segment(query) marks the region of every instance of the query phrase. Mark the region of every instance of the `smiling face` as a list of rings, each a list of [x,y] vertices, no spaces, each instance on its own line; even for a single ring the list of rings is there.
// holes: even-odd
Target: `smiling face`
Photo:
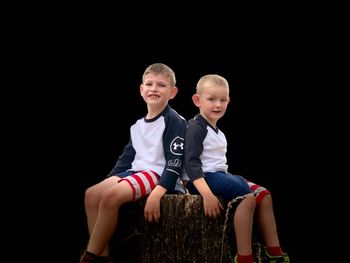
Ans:
[[[141,95],[146,103],[148,107],[148,113],[147,117],[154,117],[164,110],[169,100],[174,98],[178,91],[176,87],[171,84],[172,83],[170,78],[168,75],[159,73],[153,73],[151,72],[144,76],[143,82],[140,86],[140,91]]]
[[[201,115],[214,127],[216,127],[217,121],[222,117],[223,117],[227,109],[228,104],[230,100],[229,95],[229,89],[226,81],[217,81],[215,76],[208,76],[211,78],[201,80],[197,89],[197,93],[193,95],[192,99],[194,103],[200,110]]]

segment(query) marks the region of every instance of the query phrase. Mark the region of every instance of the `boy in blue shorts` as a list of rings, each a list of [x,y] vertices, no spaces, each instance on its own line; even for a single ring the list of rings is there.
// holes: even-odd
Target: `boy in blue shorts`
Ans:
[[[202,77],[197,83],[196,92],[192,97],[194,104],[198,107],[200,112],[195,117],[189,121],[185,139],[184,168],[190,180],[186,185],[191,194],[201,194],[203,198],[204,210],[205,214],[210,217],[215,218],[220,215],[221,210],[223,207],[217,196],[229,201],[240,196],[246,197],[239,204],[236,209],[233,220],[233,224],[236,238],[237,252],[234,261],[240,263],[252,263],[253,261],[251,242],[252,242],[252,231],[253,213],[256,219],[266,246],[265,252],[266,256],[270,262],[289,262],[289,256],[282,252],[279,242],[276,224],[272,207],[272,201],[271,196],[268,190],[247,180],[240,176],[229,174],[226,155],[227,149],[227,143],[225,135],[217,126],[217,121],[224,116],[229,102],[229,86],[227,80],[220,75],[210,74]]]

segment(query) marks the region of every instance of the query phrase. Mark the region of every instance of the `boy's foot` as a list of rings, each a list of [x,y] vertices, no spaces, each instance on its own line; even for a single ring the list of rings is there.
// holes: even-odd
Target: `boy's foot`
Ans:
[[[234,258],[234,263],[238,263],[238,255],[236,254]],[[253,263],[255,263],[254,261]]]
[[[108,256],[109,257],[103,256],[97,256],[89,252],[86,251],[85,250],[81,256],[80,263],[113,263],[112,258]]]
[[[265,262],[274,263],[290,263],[289,255],[286,253],[284,253],[280,256],[273,256],[269,255],[267,251],[265,249],[265,260],[268,260]]]

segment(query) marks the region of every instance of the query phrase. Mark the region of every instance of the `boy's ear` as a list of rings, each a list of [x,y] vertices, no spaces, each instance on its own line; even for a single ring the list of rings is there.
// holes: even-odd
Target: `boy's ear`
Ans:
[[[178,92],[178,89],[175,85],[173,88],[172,86],[170,97],[170,99],[172,99],[176,96]]]
[[[199,94],[195,94],[192,96],[192,100],[195,105],[195,106],[199,107],[200,106],[199,99],[200,98]]]
[[[143,86],[144,85],[140,84],[139,90],[141,94],[142,97]]]

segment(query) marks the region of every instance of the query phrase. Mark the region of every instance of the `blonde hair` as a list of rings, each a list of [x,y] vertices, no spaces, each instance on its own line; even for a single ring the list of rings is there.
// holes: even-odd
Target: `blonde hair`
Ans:
[[[142,82],[144,82],[145,76],[150,73],[159,74],[161,74],[169,77],[171,86],[175,86],[176,84],[176,79],[174,71],[168,66],[162,63],[154,63],[147,67],[143,74],[142,78]]]
[[[197,94],[201,94],[206,86],[214,86],[225,87],[229,92],[229,85],[227,80],[223,77],[217,74],[207,74],[209,75],[202,76],[199,80],[196,87],[196,92]]]

